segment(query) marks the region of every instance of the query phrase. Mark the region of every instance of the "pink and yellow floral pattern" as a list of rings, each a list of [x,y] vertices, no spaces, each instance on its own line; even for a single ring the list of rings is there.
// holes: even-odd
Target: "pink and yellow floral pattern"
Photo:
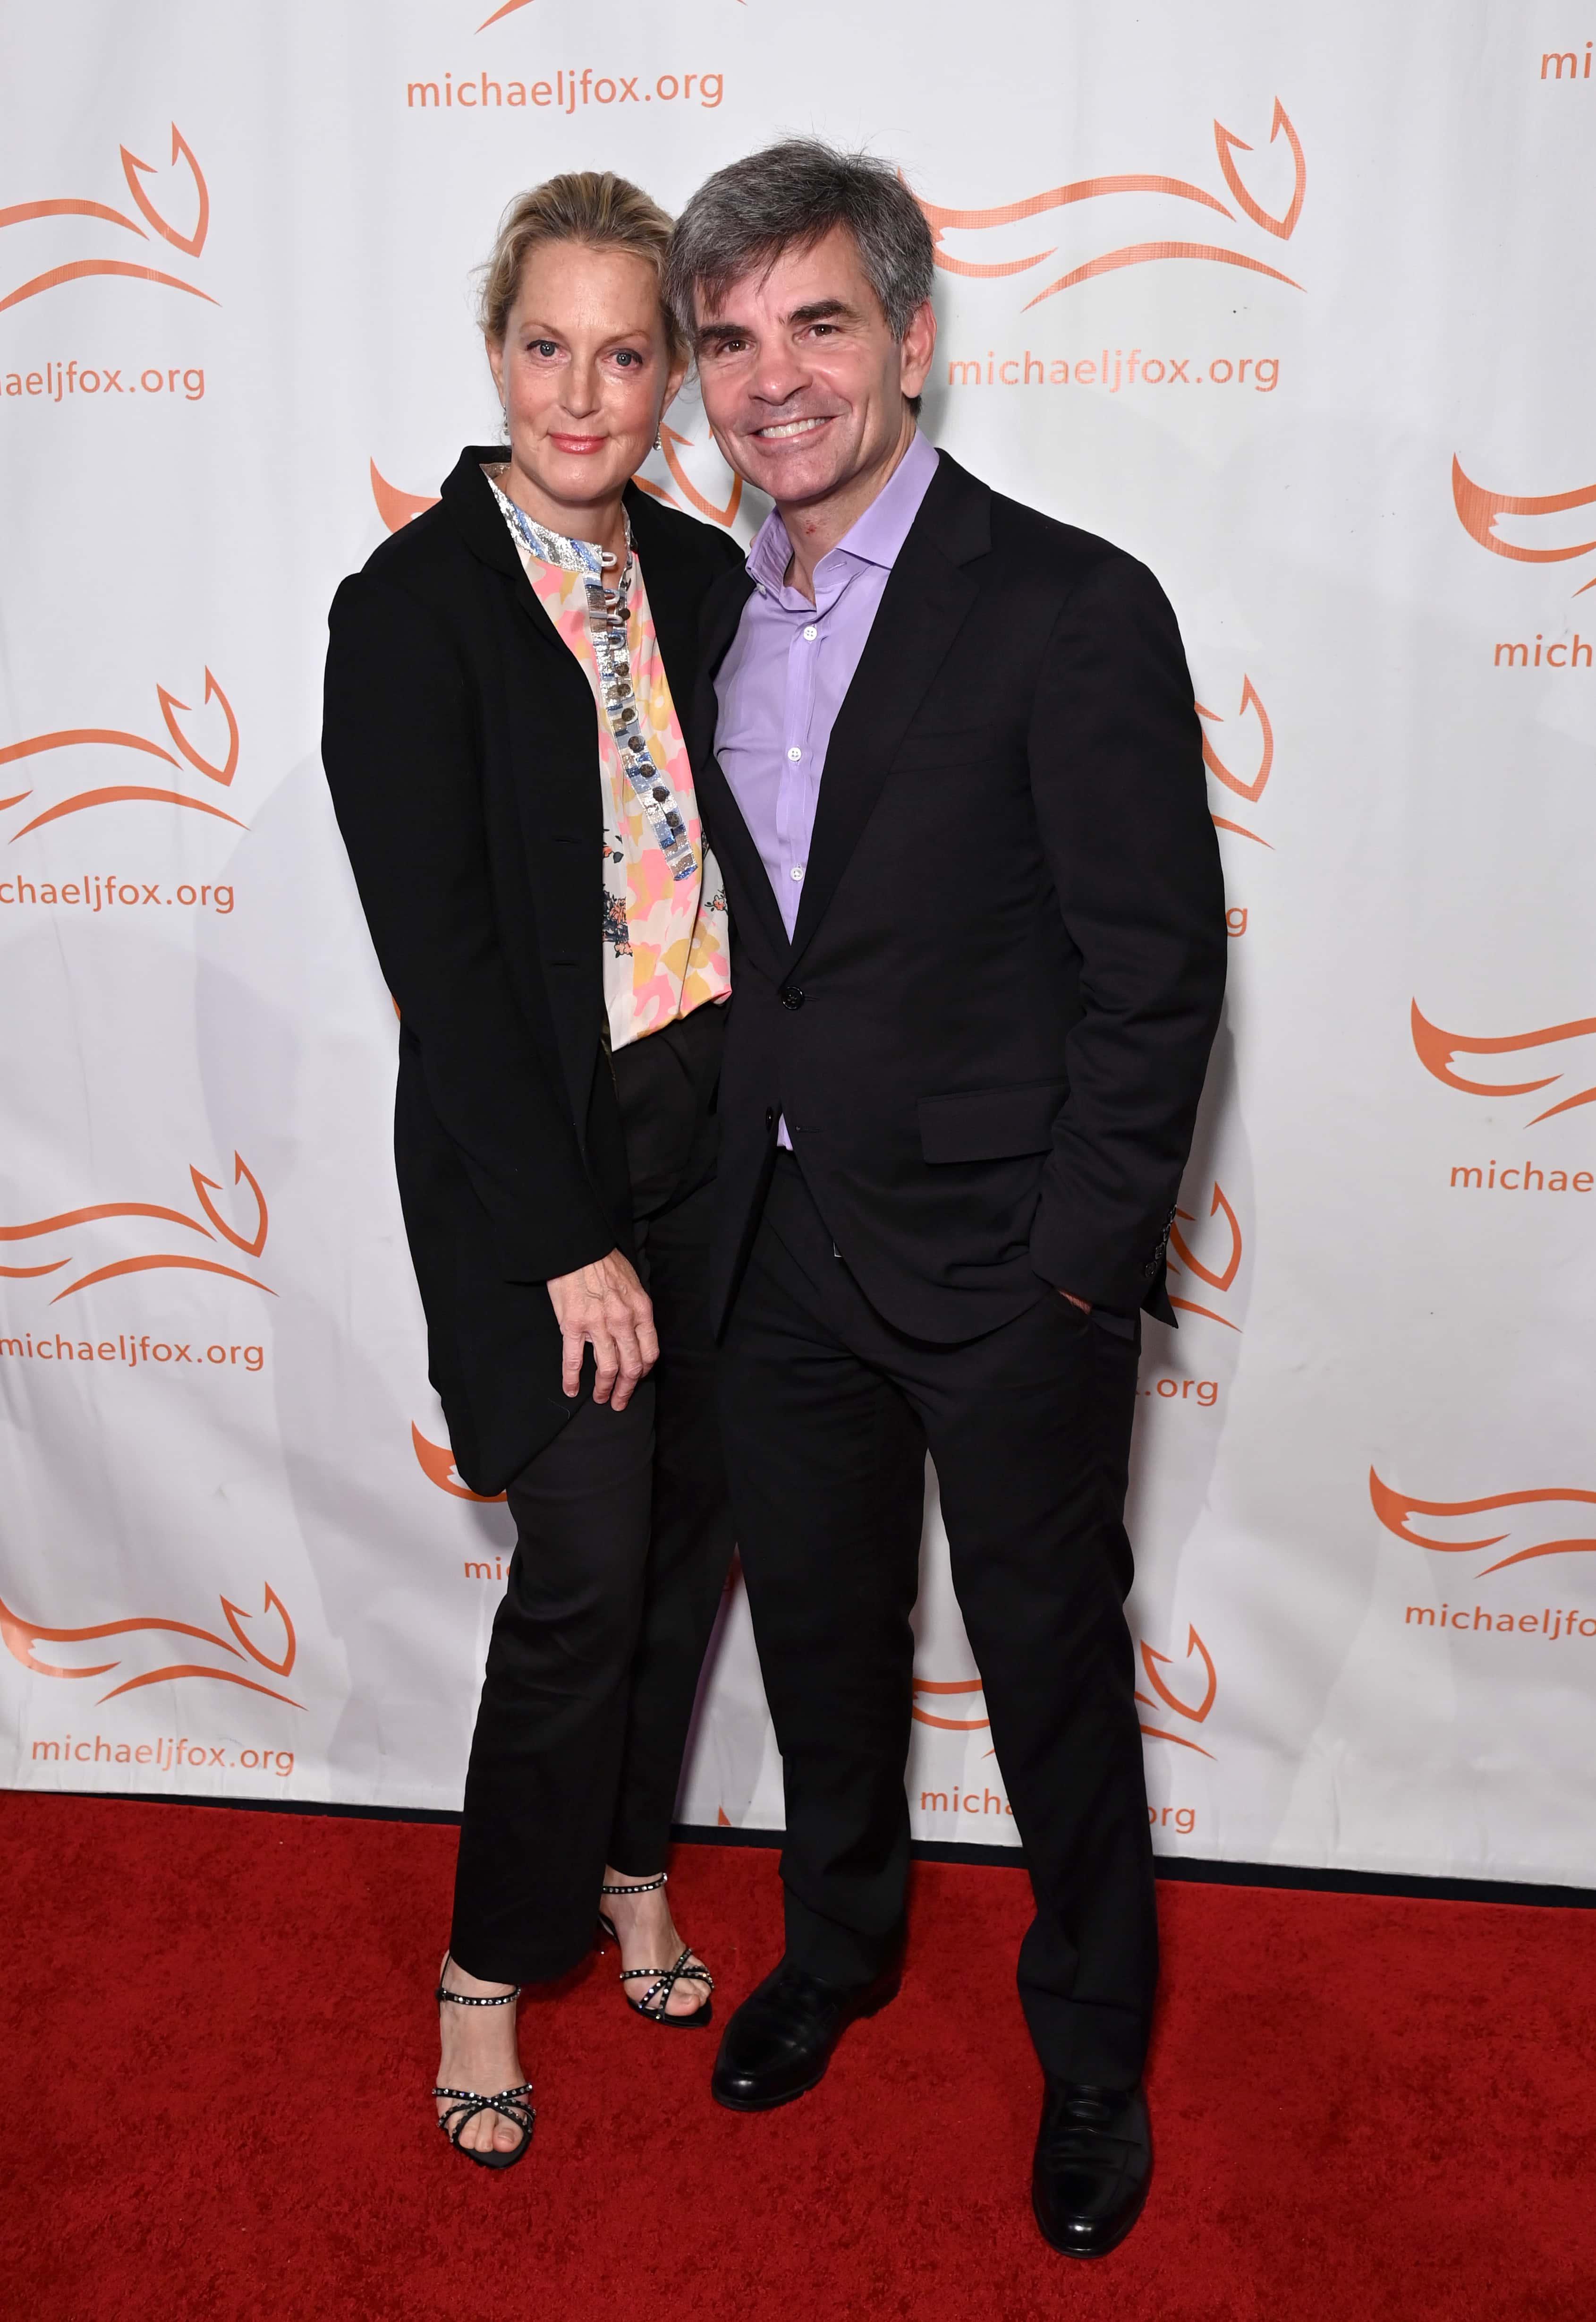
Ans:
[[[587,574],[539,558],[512,527],[524,569],[540,602],[589,680],[597,719],[604,830],[601,905],[605,991],[612,1050],[618,1049],[707,1003],[725,999],[730,990],[726,903],[719,871],[704,846],[690,766],[651,616],[641,566],[634,553],[627,599],[627,650],[638,721],[655,767],[685,827],[696,870],[689,876],[676,877],[634,784],[626,775],[605,707],[590,620]]]

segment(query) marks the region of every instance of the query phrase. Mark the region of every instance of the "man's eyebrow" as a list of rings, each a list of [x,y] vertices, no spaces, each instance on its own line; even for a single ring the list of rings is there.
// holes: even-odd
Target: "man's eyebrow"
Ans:
[[[801,325],[829,319],[858,320],[861,311],[843,299],[834,297],[817,299],[790,310],[783,319],[789,325]],[[696,334],[696,343],[701,348],[730,337],[749,335],[749,326],[728,319],[719,319],[700,325]]]
[[[838,297],[816,300],[789,311],[786,320],[792,324],[804,324],[838,317],[857,320],[859,310]]]

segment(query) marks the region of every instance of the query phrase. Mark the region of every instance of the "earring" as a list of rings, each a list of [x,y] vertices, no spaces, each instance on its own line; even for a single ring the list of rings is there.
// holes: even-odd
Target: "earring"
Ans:
[[[653,442],[652,449],[657,452],[661,449],[661,433],[657,430]]]

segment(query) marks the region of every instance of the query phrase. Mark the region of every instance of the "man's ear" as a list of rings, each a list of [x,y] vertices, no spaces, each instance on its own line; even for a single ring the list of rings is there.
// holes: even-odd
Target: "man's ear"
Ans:
[[[899,345],[901,392],[910,399],[919,395],[929,374],[935,346],[936,323],[932,302],[927,298],[912,314]]]

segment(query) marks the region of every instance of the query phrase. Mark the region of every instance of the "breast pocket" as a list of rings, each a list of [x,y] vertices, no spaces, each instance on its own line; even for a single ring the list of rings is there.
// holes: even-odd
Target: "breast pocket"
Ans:
[[[1068,1083],[1060,1078],[1005,1087],[929,1096],[919,1099],[917,1109],[923,1159],[931,1164],[1000,1160],[1045,1153],[1052,1146],[1053,1125],[1068,1092]]]

